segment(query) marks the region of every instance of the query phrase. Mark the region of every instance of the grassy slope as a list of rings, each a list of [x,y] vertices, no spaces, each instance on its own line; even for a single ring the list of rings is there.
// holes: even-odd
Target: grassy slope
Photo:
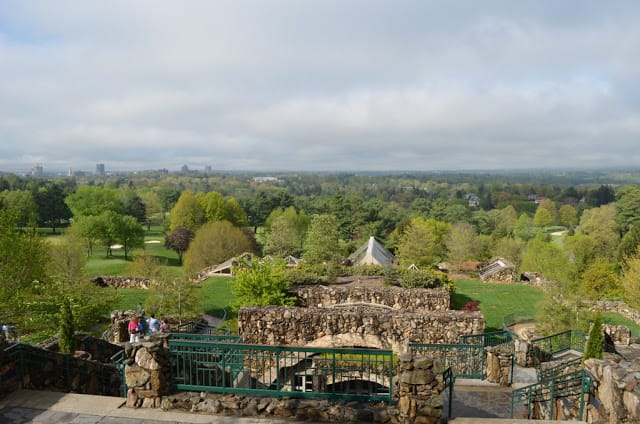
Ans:
[[[479,301],[479,306],[485,318],[486,331],[501,330],[503,317],[513,313],[524,313],[535,314],[537,304],[545,298],[543,292],[537,288],[520,284],[502,284],[486,283],[479,281],[471,281],[461,280],[456,282],[456,292],[453,297],[453,309],[460,309],[468,302],[475,300]]]

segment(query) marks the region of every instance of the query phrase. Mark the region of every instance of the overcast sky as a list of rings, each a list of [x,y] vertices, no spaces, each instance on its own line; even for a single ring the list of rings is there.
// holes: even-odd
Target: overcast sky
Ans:
[[[183,163],[196,170],[210,164],[214,170],[430,170],[628,166],[640,165],[640,1],[525,1],[281,0],[229,1],[95,0],[50,1],[0,0],[0,171],[26,171],[40,162],[47,169],[93,170],[99,161],[109,170],[178,169]]]

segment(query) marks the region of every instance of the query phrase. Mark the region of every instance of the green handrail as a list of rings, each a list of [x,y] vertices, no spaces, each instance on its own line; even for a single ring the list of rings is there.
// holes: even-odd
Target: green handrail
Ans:
[[[512,392],[511,407],[511,418],[514,417],[516,403],[526,401],[527,409],[527,419],[531,419],[532,404],[536,402],[549,402],[550,407],[548,419],[553,419],[553,411],[556,399],[560,397],[575,396],[580,396],[579,416],[578,419],[582,420],[584,412],[584,395],[590,392],[593,384],[593,380],[588,372],[584,370],[579,370],[570,373],[554,376],[549,380],[544,381],[520,388]]]
[[[172,381],[176,390],[207,391],[221,393],[239,393],[272,396],[303,397],[322,397],[332,399],[392,401],[394,356],[392,351],[369,349],[342,349],[242,344],[237,343],[176,339],[170,338],[168,342],[171,356]]]

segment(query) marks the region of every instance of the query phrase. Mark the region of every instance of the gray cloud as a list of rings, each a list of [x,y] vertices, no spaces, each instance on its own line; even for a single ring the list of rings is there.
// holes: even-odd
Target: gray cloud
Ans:
[[[640,7],[634,1],[617,1],[606,5],[598,1],[465,2],[391,1],[340,1],[304,2],[298,0],[157,2],[153,1],[22,2],[3,1],[0,23],[0,170],[25,170],[40,162],[48,169],[93,169],[94,162],[105,162],[110,169],[177,168],[184,163],[195,168],[210,165],[218,169],[287,170],[372,170],[489,169],[524,165],[536,167],[626,165],[638,164],[637,143],[640,133],[640,93],[637,71],[640,65]]]

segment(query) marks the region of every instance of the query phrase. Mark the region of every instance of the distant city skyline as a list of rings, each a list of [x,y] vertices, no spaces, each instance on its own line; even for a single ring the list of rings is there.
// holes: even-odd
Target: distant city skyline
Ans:
[[[178,171],[184,164],[193,169],[268,171],[415,171],[538,168],[572,168],[627,167],[640,165],[640,54],[640,3],[633,1],[557,0],[488,1],[366,0],[303,2],[296,0],[195,0],[188,3],[143,0],[27,2],[19,0],[3,0],[0,13],[0,172],[28,173],[40,163],[47,170],[92,172],[97,162],[114,172],[165,168]]]

